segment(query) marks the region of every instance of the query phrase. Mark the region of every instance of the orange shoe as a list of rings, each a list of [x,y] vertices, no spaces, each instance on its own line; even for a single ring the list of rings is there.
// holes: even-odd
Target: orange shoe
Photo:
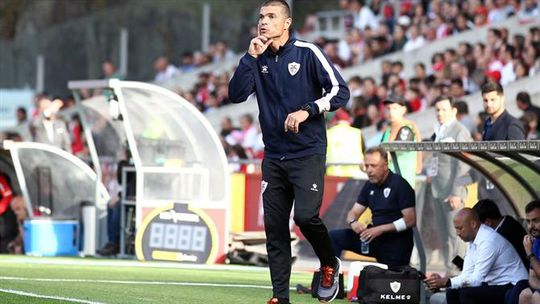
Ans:
[[[337,295],[339,290],[339,275],[341,268],[341,260],[336,257],[336,265],[333,267],[327,266],[321,267],[321,273],[320,282],[318,287],[317,294],[319,302],[324,303],[328,303],[333,301]]]
[[[289,299],[283,298],[276,298],[274,297],[269,300],[268,300],[267,304],[290,304]]]

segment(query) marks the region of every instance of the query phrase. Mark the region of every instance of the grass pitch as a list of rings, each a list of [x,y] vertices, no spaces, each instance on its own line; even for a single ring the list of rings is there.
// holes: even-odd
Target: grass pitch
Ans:
[[[90,304],[107,303],[184,303],[188,304],[207,303],[240,303],[244,304],[259,303],[266,303],[272,294],[268,268],[222,265],[208,266],[117,260],[83,258],[47,258],[16,256],[0,256],[0,303],[86,303]],[[313,274],[306,272],[293,272],[291,282],[292,287],[299,283],[309,287]],[[291,289],[291,303],[319,303],[309,295],[299,295]],[[346,303],[342,299],[335,303]]]

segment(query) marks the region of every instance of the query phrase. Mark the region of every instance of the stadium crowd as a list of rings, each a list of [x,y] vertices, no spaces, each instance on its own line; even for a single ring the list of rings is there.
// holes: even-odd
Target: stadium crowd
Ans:
[[[326,54],[337,69],[351,68],[377,57],[399,51],[410,51],[446,37],[481,26],[491,26],[484,41],[473,44],[463,40],[456,47],[432,54],[430,67],[420,63],[383,60],[381,64],[381,79],[358,74],[347,81],[352,97],[341,115],[351,122],[353,127],[362,128],[375,125],[379,131],[386,126],[383,101],[388,98],[400,98],[405,100],[408,113],[417,112],[433,106],[433,101],[443,94],[457,99],[459,117],[477,140],[480,136],[485,113],[468,113],[467,103],[461,101],[462,97],[477,92],[482,84],[489,80],[497,81],[504,86],[514,81],[540,73],[540,27],[532,27],[526,35],[517,34],[510,37],[508,29],[496,25],[511,16],[517,15],[523,23],[540,17],[537,1],[435,1],[425,2],[402,1],[397,5],[390,1],[369,1],[369,6],[360,0],[340,0],[339,5],[343,11],[346,34],[341,40],[330,40],[323,37],[314,37],[315,42]],[[237,124],[227,117],[222,122],[222,141],[230,159],[262,159],[263,144],[257,123],[251,115],[244,115]],[[191,72],[204,65],[233,60],[234,54],[224,41],[217,41],[206,54],[199,51],[183,53],[179,66],[172,64],[166,56],[159,56],[154,63],[155,74],[154,83],[163,84],[181,74]],[[196,85],[190,90],[176,92],[206,114],[230,103],[228,93],[228,83],[233,71],[220,73],[208,72],[198,73]],[[35,99],[36,109],[28,119],[24,108],[18,110],[20,134],[6,133],[4,137],[28,140],[35,137],[33,122],[50,102],[48,94],[38,94]],[[515,98],[521,110],[531,109],[536,115],[524,112],[522,119],[529,139],[538,138],[538,111],[532,104],[526,91]],[[84,137],[78,117],[72,116],[65,126],[73,153],[87,159],[88,155],[83,143]],[[299,37],[309,37],[315,28],[316,15],[307,15],[303,26],[294,33]],[[111,61],[105,60],[102,67],[103,78],[122,78]],[[73,105],[73,96],[62,98],[52,98],[56,105],[62,104],[57,110],[63,110]],[[403,72],[406,64],[414,65],[414,76],[406,78]],[[333,126],[332,115],[328,115],[328,126]],[[256,35],[256,28],[251,28],[250,35]]]
[[[343,20],[346,33],[342,39],[327,39],[323,37],[312,37],[317,19],[316,15],[309,15],[305,20],[305,24],[296,31],[296,36],[310,38],[324,51],[337,68],[341,69],[357,65],[375,58],[398,51],[408,51],[423,47],[434,41],[481,26],[494,26],[512,16],[517,14],[524,23],[540,16],[538,5],[535,1],[456,1],[432,1],[428,3],[408,1],[401,1],[399,7],[388,1],[371,1],[369,6],[358,0],[339,0],[343,13]],[[483,45],[470,45],[465,42],[457,49],[448,49],[442,59],[436,53],[432,67],[424,67],[424,70],[445,70],[450,73],[450,61],[460,61],[468,70],[459,72],[472,74],[481,67],[471,66],[471,60],[465,61],[464,54],[471,54],[473,50],[490,63],[492,58],[497,58],[502,44],[509,44],[514,47],[516,74],[521,77],[539,69],[538,58],[538,39],[537,31],[533,32],[534,39],[517,35],[511,42],[506,29],[494,30],[497,37],[490,35]],[[154,82],[163,83],[182,72],[188,72],[207,63],[218,62],[231,59],[234,54],[223,41],[211,46],[207,54],[199,52],[187,52],[183,54],[180,65],[176,67],[163,56],[155,61],[156,76]],[[228,83],[232,71],[220,74],[200,73],[195,87],[180,94],[204,111],[229,104],[223,83]],[[379,83],[388,86],[388,75],[399,73],[404,63],[387,63],[383,65],[384,80]],[[503,85],[512,80],[512,69],[508,65],[503,80]],[[495,65],[489,67],[489,71],[496,70],[501,72],[502,67]],[[472,93],[477,86],[470,88],[466,82],[463,88]],[[251,28],[250,35],[256,35],[256,28]],[[395,85],[396,79],[390,79],[390,85]],[[446,75],[450,80],[457,75]],[[531,50],[524,54],[520,54],[524,50]],[[492,44],[496,39],[497,45]],[[386,89],[393,90],[393,86]]]
[[[314,37],[314,41],[326,54],[338,70],[355,66],[375,58],[398,51],[410,51],[446,37],[481,26],[490,26],[486,40],[473,44],[463,40],[456,48],[450,48],[432,55],[430,67],[423,64],[384,60],[381,65],[381,80],[370,77],[354,76],[347,80],[352,96],[346,110],[354,127],[361,128],[378,124],[380,129],[384,123],[383,100],[389,97],[405,99],[409,113],[421,111],[433,106],[433,102],[438,96],[447,95],[458,99],[478,91],[480,86],[488,80],[495,80],[504,86],[514,81],[540,73],[540,28],[533,26],[526,35],[517,34],[510,37],[508,29],[496,25],[511,16],[517,15],[522,22],[528,22],[540,16],[538,5],[536,1],[431,1],[427,4],[408,1],[402,1],[398,7],[384,1],[370,1],[369,6],[358,0],[342,0],[339,5],[343,10],[346,36],[339,40],[330,40],[323,37]],[[233,71],[220,73],[200,72],[195,88],[177,93],[206,113],[229,104],[227,83]],[[261,154],[256,151],[261,148],[245,143],[238,132],[222,140],[231,157],[250,158]],[[474,120],[483,121],[483,113],[478,113],[479,119],[468,113],[467,104],[459,101],[460,116],[477,140],[481,131]],[[315,28],[316,15],[308,15],[303,26],[295,32],[297,37],[309,37]],[[212,47],[207,62],[215,62],[213,52],[219,51],[218,61],[233,55],[225,45],[220,43],[220,47]],[[414,64],[414,76],[406,79],[403,72],[405,64]],[[232,127],[230,119],[225,119],[222,133],[226,136],[237,127]],[[523,118],[528,129],[536,124],[533,116],[526,114]],[[234,145],[242,146],[246,153],[231,152]],[[182,67],[192,61],[184,55]],[[527,138],[534,138],[538,135],[531,130]],[[251,29],[251,34],[256,35],[256,29]],[[156,82],[161,77],[158,72]]]
[[[368,7],[362,0],[343,0],[339,2],[344,11],[347,33],[343,39],[336,41],[319,38],[315,40],[338,70],[351,67],[392,52],[414,50],[434,41],[480,26],[490,25],[485,41],[473,44],[463,41],[456,47],[432,54],[431,65],[384,60],[381,65],[381,79],[355,75],[347,81],[351,96],[347,106],[326,117],[328,130],[343,122],[358,130],[375,124],[379,132],[375,138],[361,140],[363,146],[377,146],[384,132],[392,128],[388,113],[394,106],[405,109],[401,116],[443,104],[456,109],[456,119],[466,127],[474,140],[497,140],[514,138],[495,138],[502,133],[494,131],[512,125],[496,125],[493,121],[504,114],[491,112],[484,95],[495,92],[499,99],[504,96],[502,88],[511,83],[540,73],[540,27],[532,27],[527,34],[510,36],[508,29],[496,25],[511,15],[518,15],[521,19],[540,18],[538,3],[534,1],[431,1],[428,6],[408,1],[402,1],[396,14],[396,7],[383,1],[373,0]],[[502,229],[505,219],[491,200],[481,201],[472,209],[465,208],[454,214],[444,214],[445,217],[453,217],[463,228],[457,233],[464,242],[472,242],[478,235],[486,240],[486,247],[477,249],[470,244],[468,250],[477,250],[479,255],[499,250],[504,258],[496,261],[504,272],[493,271],[481,277],[474,269],[474,265],[483,263],[481,259],[466,255],[465,267],[461,275],[451,277],[450,268],[447,276],[432,275],[425,281],[433,292],[452,286],[456,294],[447,293],[448,304],[456,298],[477,297],[484,292],[482,282],[490,281],[494,285],[505,286],[500,290],[488,289],[487,293],[521,303],[531,303],[532,299],[538,300],[540,269],[540,240],[530,241],[525,231],[512,230],[508,237]],[[15,132],[7,132],[0,137],[19,141],[30,140],[54,145],[85,160],[89,158],[81,123],[77,115],[60,117],[58,113],[67,113],[74,104],[73,97],[58,98],[42,93],[35,96],[35,110],[30,114],[23,108],[17,109],[18,125]],[[246,114],[241,116],[238,126],[229,116],[222,119],[220,137],[231,164],[231,171],[250,172],[256,171],[249,163],[263,158],[264,148],[260,128],[252,115]],[[206,114],[230,103],[227,89],[231,72],[219,73],[199,73],[197,85],[191,90],[177,93]],[[224,42],[217,42],[206,55],[199,52],[183,54],[181,66],[176,67],[165,57],[158,57],[153,65],[156,71],[155,83],[162,84],[182,73],[193,71],[207,63],[232,60],[233,54]],[[522,113],[519,123],[526,139],[540,139],[540,108],[533,105],[528,92],[522,91],[516,96],[506,96],[508,102],[515,102]],[[539,235],[540,202],[533,201],[525,209],[529,231],[534,237]],[[479,91],[483,93],[485,112],[469,113],[467,103],[461,100],[465,96]],[[22,252],[20,231],[14,231],[12,243],[0,244],[0,251]],[[102,66],[104,78],[121,78],[111,61],[105,61]],[[15,212],[12,216],[20,223],[26,217],[19,199],[13,203]],[[297,36],[308,35],[313,29],[314,16],[308,16],[304,27],[298,31]],[[406,79],[403,72],[405,64],[414,64],[414,76]],[[432,141],[442,141],[436,129]],[[514,271],[513,278],[507,279],[503,274]],[[348,223],[356,225],[358,214]],[[476,281],[464,282],[467,275]],[[508,243],[515,247],[515,252],[509,249]],[[418,142],[424,138],[413,138]]]
[[[406,80],[402,75],[404,63],[399,61],[383,61],[381,66],[382,74],[381,78],[355,76],[349,79],[348,84],[351,94],[351,99],[343,113],[354,127],[361,129],[376,124],[379,131],[386,125],[384,114],[384,106],[383,101],[389,98],[404,100],[408,113],[418,112],[433,106],[434,99],[442,95],[450,96],[457,100],[458,118],[465,124],[476,140],[480,140],[486,113],[469,113],[468,104],[461,99],[466,95],[474,93],[487,81],[494,81],[504,86],[514,81],[540,73],[540,29],[534,26],[526,36],[516,35],[510,42],[505,29],[491,28],[485,43],[470,44],[462,41],[456,49],[448,49],[443,52],[433,54],[430,68],[421,63],[415,63],[415,76]],[[512,102],[516,102],[519,108],[524,111],[522,119],[527,135],[527,139],[538,139],[538,122],[540,118],[538,108],[532,105],[531,98],[527,92],[523,91],[516,96],[507,96]],[[224,144],[226,148],[239,144],[249,151],[259,149],[243,140],[239,133],[234,137],[229,136],[228,130],[233,130],[230,118],[226,118],[223,124]],[[200,93],[186,95],[186,99],[197,103]],[[226,86],[218,81],[211,86],[222,86],[225,94]],[[328,115],[328,125],[333,126],[332,115]],[[207,80],[221,78],[205,75]],[[256,156],[248,152],[247,157]]]

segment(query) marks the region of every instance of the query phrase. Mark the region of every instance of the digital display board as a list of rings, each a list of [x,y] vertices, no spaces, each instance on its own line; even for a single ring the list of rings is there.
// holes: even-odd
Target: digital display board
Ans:
[[[218,243],[216,229],[215,225],[209,216],[202,210],[193,208],[189,208],[187,204],[174,203],[164,208],[160,208],[154,209],[151,213],[146,216],[137,232],[135,244],[136,250],[136,254],[139,260],[154,261],[174,261],[190,263],[210,263],[215,260]]]

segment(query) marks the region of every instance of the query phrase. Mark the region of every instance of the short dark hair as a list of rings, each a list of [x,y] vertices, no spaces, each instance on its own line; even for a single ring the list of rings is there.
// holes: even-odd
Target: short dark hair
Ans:
[[[356,82],[360,84],[362,84],[363,81],[361,77],[357,75],[356,75],[352,77],[351,77],[348,82]]]
[[[463,88],[463,83],[462,79],[458,78],[455,78],[451,80],[451,84],[455,84],[459,85],[459,87]]]
[[[505,51],[511,54],[510,55],[513,59],[515,56],[515,52],[516,54],[515,50],[514,46],[513,46],[510,44],[506,44],[505,47]]]
[[[286,17],[289,18],[291,17],[291,13],[290,8],[288,4],[285,0],[267,0],[260,6],[262,7],[271,6],[275,5],[280,6],[284,9]]]
[[[363,80],[363,82],[370,82],[374,85],[376,85],[376,83],[373,77],[369,76],[367,78],[366,76]]]
[[[499,83],[491,81],[489,81],[482,85],[481,90],[482,95],[491,92],[495,91],[499,94],[497,95],[503,95],[504,92],[502,87]]]
[[[535,209],[540,208],[540,200],[534,200],[532,201],[526,205],[525,210],[526,213],[532,212]]]
[[[455,99],[453,97],[444,95],[440,95],[440,96],[436,98],[433,102],[433,105],[437,104],[439,102],[446,100],[448,100],[452,108],[456,108],[455,103]]]
[[[523,91],[522,91],[517,94],[516,99],[517,100],[528,106],[532,105],[531,104],[531,100],[530,96],[527,92]]]
[[[435,64],[435,63],[437,59],[438,58],[443,59],[443,54],[439,52],[438,52],[434,54],[433,54],[431,58],[431,63],[434,64]]]
[[[381,156],[381,158],[388,162],[388,156],[387,151],[380,146],[376,146],[374,147],[369,148],[365,151],[365,155],[379,153]]]
[[[254,121],[254,119],[252,115],[250,114],[245,114],[240,117],[246,119],[249,123],[253,123]]]
[[[455,106],[458,112],[458,114],[469,114],[469,111],[468,106],[466,102],[461,100],[459,100],[455,102]]]
[[[25,117],[27,115],[27,111],[25,107],[19,106],[21,107],[17,107],[16,111],[19,112],[24,113]]]
[[[365,5],[365,1],[363,0],[349,0],[348,3],[351,4],[354,2],[355,2],[360,5],[363,6]]]
[[[485,49],[486,45],[484,43],[480,42],[476,43],[476,45],[482,49],[482,51]]]
[[[453,56],[454,56],[458,53],[457,52],[454,48],[448,48],[443,52],[451,54]]]
[[[396,65],[402,67],[404,66],[402,61],[398,60],[395,61],[394,62],[393,60],[392,65]]]
[[[502,34],[500,30],[496,28],[491,28],[487,30],[491,32],[498,38],[501,38],[502,36]]]
[[[490,199],[481,199],[483,200],[479,200],[473,207],[473,211],[474,210],[477,212],[481,222],[483,222],[487,219],[498,219],[502,217],[502,216],[499,209],[494,201]]]

